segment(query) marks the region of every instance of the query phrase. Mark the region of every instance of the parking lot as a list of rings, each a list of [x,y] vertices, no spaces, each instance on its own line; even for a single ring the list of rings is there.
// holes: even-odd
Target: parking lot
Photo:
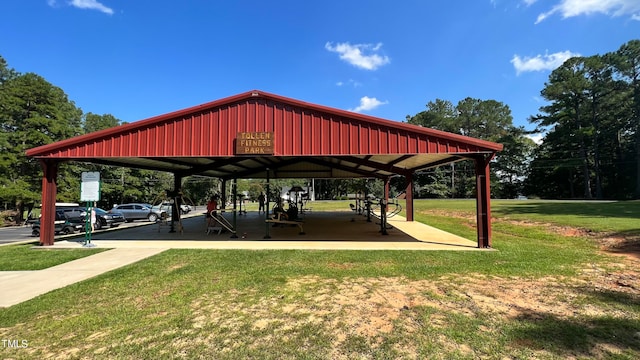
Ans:
[[[26,241],[38,241],[38,238],[31,235],[32,231],[31,225],[27,225],[23,226],[17,226],[0,228],[0,245]],[[110,229],[104,229],[97,231],[93,234],[94,236],[103,232],[112,230],[125,229],[133,227],[155,225],[147,220],[137,220],[130,223],[121,223],[118,227]],[[55,236],[56,241],[59,241],[63,239],[76,239],[82,236],[85,233],[78,233],[74,234],[66,235],[59,234]],[[201,215],[206,209],[202,207],[197,207],[188,215]]]

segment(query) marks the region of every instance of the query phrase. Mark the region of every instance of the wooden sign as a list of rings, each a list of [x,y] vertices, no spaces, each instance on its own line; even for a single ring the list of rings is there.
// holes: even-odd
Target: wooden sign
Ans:
[[[273,155],[274,151],[274,132],[238,132],[236,140],[236,155]]]

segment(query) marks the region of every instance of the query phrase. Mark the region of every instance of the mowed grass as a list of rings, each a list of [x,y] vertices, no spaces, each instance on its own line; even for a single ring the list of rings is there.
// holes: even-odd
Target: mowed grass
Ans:
[[[11,271],[38,270],[47,268],[107,250],[105,249],[96,248],[76,249],[53,249],[45,247],[38,247],[36,242],[31,244],[13,245],[7,245],[0,247],[0,271]]]
[[[638,229],[639,202],[566,204],[576,209],[575,215],[562,208],[562,202],[524,201],[493,201],[493,251],[294,251],[170,250],[143,261],[49,293],[0,311],[0,338],[27,341],[28,347],[0,347],[2,358],[31,359],[35,358],[274,359],[531,359],[599,358],[604,359],[631,359],[640,358],[640,284],[637,279],[637,264],[600,252],[597,238],[582,236],[565,236],[557,227],[579,227],[587,230],[634,234]],[[437,201],[419,200],[415,204],[416,220],[471,239],[475,239],[475,202],[466,200]],[[314,203],[314,209],[348,209],[347,201]],[[28,250],[33,258],[58,259],[64,252]],[[1,247],[0,258],[11,257],[9,247]]]

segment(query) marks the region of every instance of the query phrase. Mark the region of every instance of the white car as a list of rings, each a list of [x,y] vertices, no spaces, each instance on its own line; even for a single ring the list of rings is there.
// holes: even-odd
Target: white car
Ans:
[[[170,202],[166,202],[166,201],[152,207],[152,210],[157,213],[166,212],[170,215],[172,211],[172,206],[174,205]],[[185,204],[181,204],[180,208],[181,210],[181,214],[185,214],[189,213],[192,209],[189,205]]]

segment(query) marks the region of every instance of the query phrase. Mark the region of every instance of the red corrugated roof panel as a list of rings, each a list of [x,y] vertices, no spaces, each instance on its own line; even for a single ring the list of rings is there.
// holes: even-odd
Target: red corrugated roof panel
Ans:
[[[490,142],[341,110],[329,108],[254,90],[249,92],[190,108],[96,132],[28,150],[27,156],[56,158],[127,157],[214,157],[234,155],[234,142],[238,132],[274,132],[274,156],[362,155],[389,154],[492,152],[502,150],[502,145]]]

